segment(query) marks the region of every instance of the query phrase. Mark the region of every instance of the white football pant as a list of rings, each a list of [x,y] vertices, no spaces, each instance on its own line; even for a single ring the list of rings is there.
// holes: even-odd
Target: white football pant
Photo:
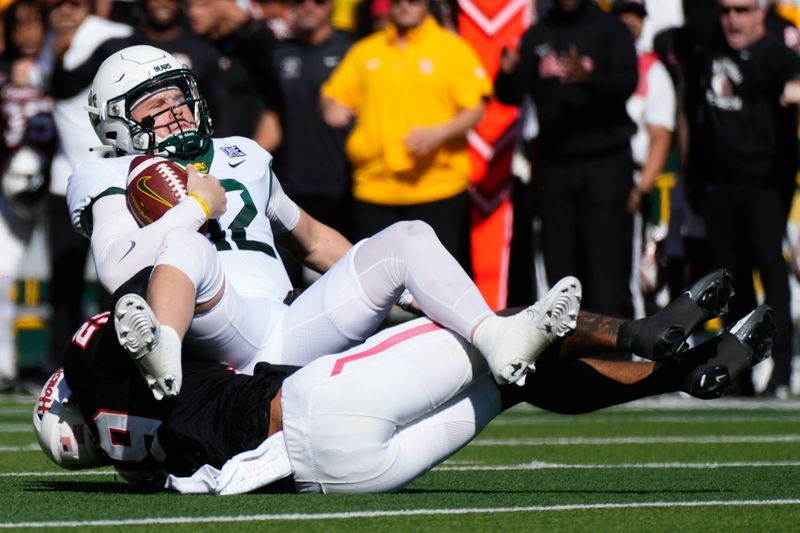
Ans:
[[[428,224],[414,221],[397,223],[370,238],[360,242],[289,306],[265,297],[247,297],[236,291],[237,280],[224,277],[224,268],[213,246],[202,236],[189,230],[173,230],[165,238],[155,264],[169,264],[186,273],[195,285],[197,302],[209,301],[224,284],[225,290],[222,301],[211,310],[194,318],[186,342],[192,349],[229,364],[246,373],[251,373],[258,362],[304,366],[319,356],[344,350],[366,339],[384,319],[406,287],[430,318],[466,337],[481,320],[493,314],[472,281],[455,260],[443,247]]]
[[[501,412],[500,394],[481,355],[460,336],[425,319],[418,319],[377,333],[362,345],[342,353],[319,358],[289,377],[282,387],[283,432],[297,488],[301,492],[383,492],[399,490],[463,447]]]

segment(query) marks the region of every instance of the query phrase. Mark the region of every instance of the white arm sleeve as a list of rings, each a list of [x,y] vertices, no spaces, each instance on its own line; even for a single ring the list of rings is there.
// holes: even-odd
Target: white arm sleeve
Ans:
[[[674,131],[675,127],[676,105],[676,95],[673,83],[665,67],[659,62],[654,62],[647,73],[648,79],[648,90],[646,98],[644,122],[650,125],[661,126],[670,131]]]
[[[111,293],[141,269],[153,265],[160,246],[165,235],[174,228],[190,228],[196,231],[205,221],[205,215],[202,208],[196,200],[188,197],[169,210],[157,221],[140,229],[127,208],[124,195],[116,194],[100,198],[92,205],[93,229],[91,237],[91,246],[95,267],[101,284]]]
[[[300,208],[283,190],[278,179],[270,168],[271,192],[267,208],[267,215],[276,234],[284,233],[293,230],[299,221],[300,215]]]

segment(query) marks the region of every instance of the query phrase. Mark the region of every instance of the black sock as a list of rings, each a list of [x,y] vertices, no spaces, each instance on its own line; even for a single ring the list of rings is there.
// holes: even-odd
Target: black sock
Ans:
[[[706,317],[706,311],[697,305],[688,294],[685,293],[654,315],[640,319],[627,321],[620,326],[617,335],[617,348],[652,360],[658,361],[673,355],[680,347],[691,332]]]

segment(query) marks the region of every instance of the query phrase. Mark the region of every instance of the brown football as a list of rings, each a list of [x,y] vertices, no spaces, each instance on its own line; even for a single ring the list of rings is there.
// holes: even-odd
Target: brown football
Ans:
[[[159,219],[167,211],[187,196],[187,174],[184,168],[178,164],[167,159],[156,156],[141,155],[133,158],[129,167],[127,182],[127,206],[141,228]],[[204,233],[206,228],[205,224],[199,230]]]

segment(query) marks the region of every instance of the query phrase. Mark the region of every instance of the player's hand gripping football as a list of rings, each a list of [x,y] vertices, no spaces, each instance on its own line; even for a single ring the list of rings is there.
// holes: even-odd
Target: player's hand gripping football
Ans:
[[[209,218],[216,219],[226,212],[227,200],[225,194],[225,190],[217,179],[212,175],[200,175],[192,164],[186,167],[187,177],[187,191],[190,195],[195,194],[202,198],[208,208],[210,214]]]

